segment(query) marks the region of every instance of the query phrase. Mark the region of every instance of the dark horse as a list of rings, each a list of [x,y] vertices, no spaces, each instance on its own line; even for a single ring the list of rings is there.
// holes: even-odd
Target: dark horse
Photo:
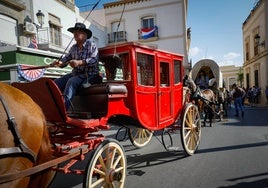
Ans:
[[[9,85],[0,82],[0,159],[0,177],[7,174],[15,174],[23,170],[28,169],[34,166],[48,161],[52,159],[52,156],[49,135],[46,127],[45,118],[42,111],[39,107],[29,96],[17,89]],[[51,180],[52,176],[54,176],[54,172],[46,170],[31,176],[7,182],[0,184],[1,188],[5,187],[9,188],[20,187],[20,188],[27,187],[47,187]]]
[[[215,93],[210,89],[206,89],[202,90],[198,87],[196,85],[193,80],[189,77],[187,76],[185,79],[185,85],[188,86],[191,92],[191,99],[194,100],[197,105],[200,112],[204,112],[205,113],[204,122],[204,126],[206,126],[206,120],[209,119],[210,126],[212,126],[213,113],[215,110],[215,105],[217,101]]]

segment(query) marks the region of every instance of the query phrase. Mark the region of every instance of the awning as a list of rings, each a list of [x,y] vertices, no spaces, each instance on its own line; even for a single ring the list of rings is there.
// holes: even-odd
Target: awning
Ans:
[[[59,18],[58,18],[55,16],[50,14],[48,15],[49,19],[49,23],[50,23],[57,26],[61,28],[63,27],[60,22]]]

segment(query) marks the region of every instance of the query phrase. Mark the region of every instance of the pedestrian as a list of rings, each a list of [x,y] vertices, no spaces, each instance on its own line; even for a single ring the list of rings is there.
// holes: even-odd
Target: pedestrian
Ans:
[[[268,104],[268,86],[266,86],[265,95],[266,93],[266,104]]]
[[[238,117],[239,115],[239,109],[241,110],[241,114],[243,118],[244,116],[244,107],[242,102],[242,98],[244,98],[246,94],[246,93],[243,89],[239,87],[235,84],[233,84],[232,87],[233,91],[232,89],[232,97],[234,101],[235,109],[236,113],[235,116]]]
[[[198,74],[198,75],[195,81],[196,85],[198,85],[200,89],[206,89],[208,88],[208,84],[209,80],[208,77],[202,69]]]
[[[243,86],[242,90],[245,92],[243,96],[242,97],[242,105],[244,106],[247,92],[246,91],[246,90]]]
[[[68,53],[62,58],[53,62],[50,66],[57,66],[63,68],[69,65],[73,68],[71,73],[69,73],[59,78],[55,79],[55,82],[59,88],[63,92],[64,98],[64,104],[67,111],[71,103],[70,102],[82,84],[89,83],[91,84],[101,82],[101,79],[99,75],[98,56],[98,50],[94,42],[90,40],[92,34],[91,30],[86,28],[85,24],[77,22],[75,26],[68,29],[69,32],[73,33],[74,39],[76,42],[70,49]]]
[[[247,92],[247,96],[249,103],[250,106],[252,106],[253,98],[253,93],[252,88],[249,88]]]
[[[253,86],[252,90],[253,98],[253,103],[257,104],[258,102],[258,90],[256,86]]]

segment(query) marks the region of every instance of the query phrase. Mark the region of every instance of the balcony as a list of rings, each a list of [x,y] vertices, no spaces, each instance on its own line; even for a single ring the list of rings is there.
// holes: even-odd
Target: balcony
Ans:
[[[127,41],[126,32],[124,31],[121,31],[117,32],[113,32],[109,34],[108,35],[108,43],[121,42],[125,42]]]
[[[159,27],[155,26],[152,28],[144,28],[138,29],[138,39],[141,41],[151,41],[158,40],[158,28]]]
[[[44,50],[52,51],[53,52],[60,53],[64,52],[68,45],[68,49],[69,48],[76,42],[73,40],[71,45],[69,45],[69,44],[72,39],[73,38],[69,36],[61,33],[51,33],[49,29],[50,28],[39,28],[37,32],[37,38],[38,48]]]

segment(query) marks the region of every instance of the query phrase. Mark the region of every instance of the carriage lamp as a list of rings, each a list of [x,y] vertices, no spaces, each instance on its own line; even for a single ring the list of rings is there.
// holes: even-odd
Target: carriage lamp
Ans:
[[[263,40],[260,44],[260,35],[258,34],[256,34],[254,38],[255,44],[257,44],[257,46],[260,46],[265,47],[265,40]]]
[[[44,17],[45,15],[40,11],[42,10],[38,10],[38,12],[36,14],[38,21],[38,23],[41,25],[38,27],[42,28],[42,26],[44,23]]]

